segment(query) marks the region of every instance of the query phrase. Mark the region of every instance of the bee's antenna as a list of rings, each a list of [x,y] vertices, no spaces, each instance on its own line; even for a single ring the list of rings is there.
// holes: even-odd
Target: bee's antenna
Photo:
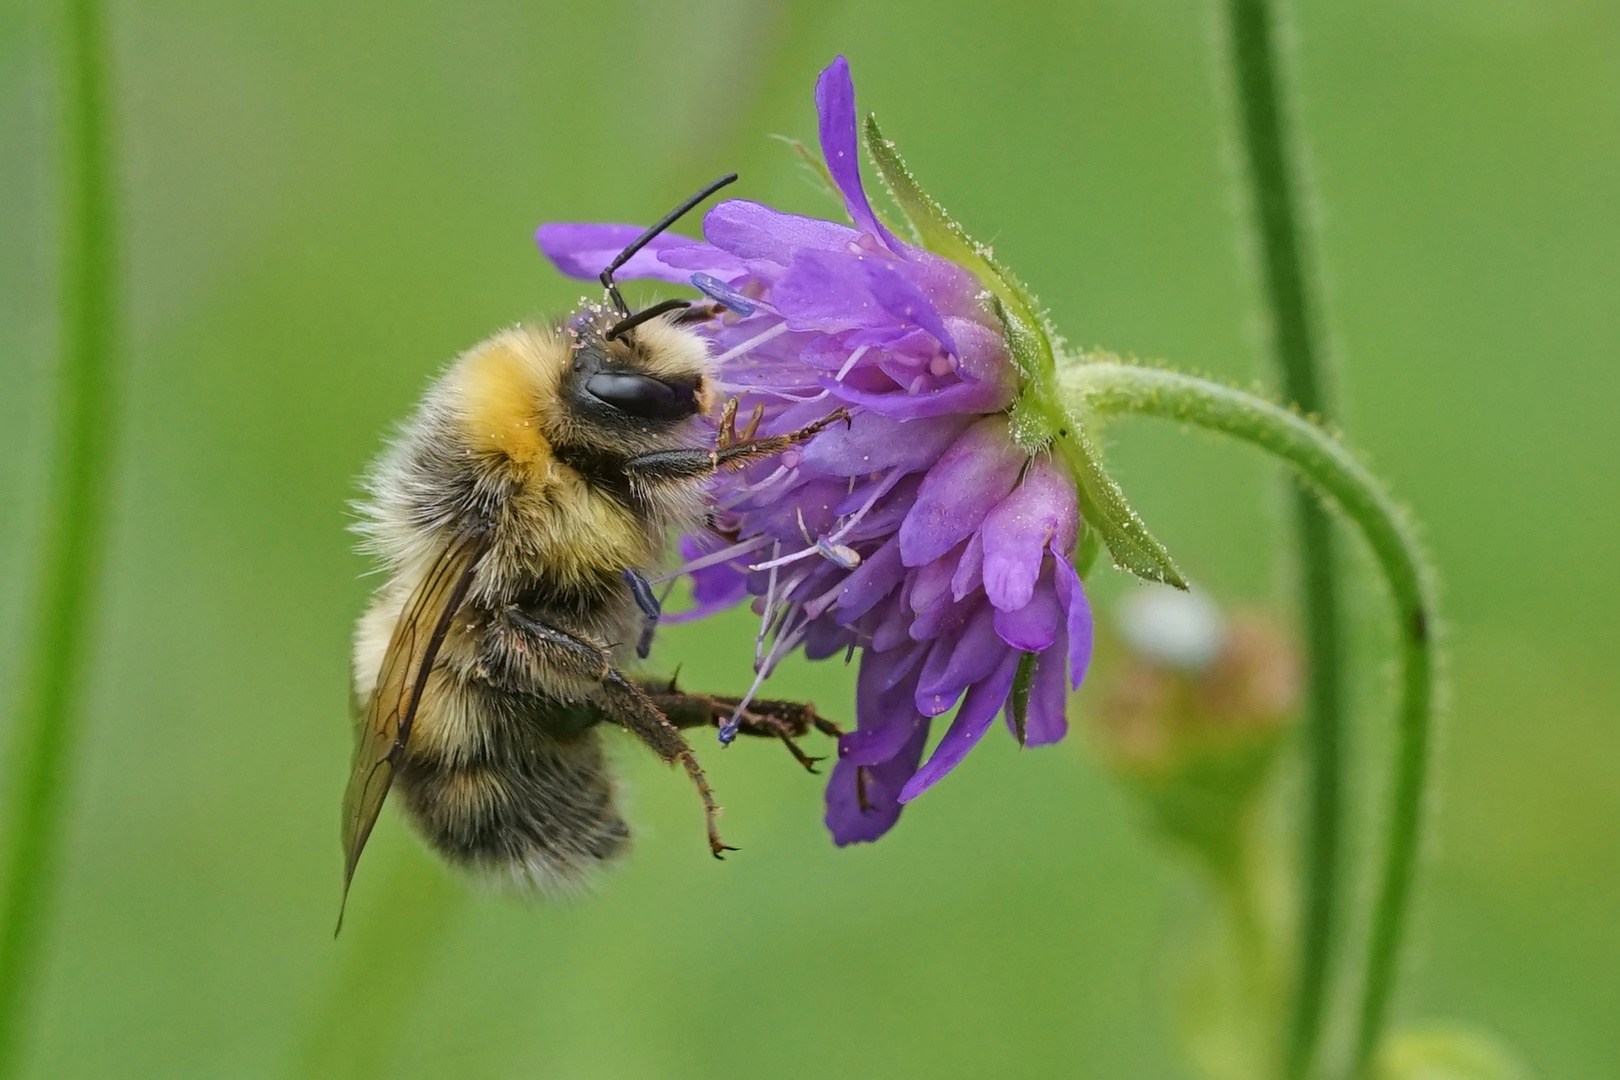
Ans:
[[[691,307],[691,302],[683,299],[669,299],[656,304],[641,311],[627,316],[614,324],[604,335],[607,340],[612,341],[637,326],[669,311]]]
[[[601,284],[607,290],[616,310],[627,318],[631,314],[613,279],[614,272],[656,237],[670,227],[688,212],[722,188],[736,181],[739,175],[730,173],[712,182],[682,202],[623,249],[607,266],[600,275]]]

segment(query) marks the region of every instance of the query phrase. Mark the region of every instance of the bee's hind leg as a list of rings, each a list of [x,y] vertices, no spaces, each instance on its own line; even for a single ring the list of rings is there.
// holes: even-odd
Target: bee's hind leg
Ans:
[[[723,858],[724,851],[737,850],[721,840],[717,826],[719,806],[693,751],[678,729],[639,686],[616,669],[610,668],[602,681],[599,701],[613,719],[635,736],[667,762],[680,762],[697,788],[704,807],[709,845],[714,858]]]
[[[809,772],[817,773],[816,764],[825,758],[807,755],[796,741],[814,730],[835,738],[844,734],[838,725],[819,716],[812,704],[804,702],[759,699],[750,702],[740,715],[739,733],[747,735],[779,739],[799,763]],[[681,728],[721,725],[736,712],[742,699],[735,697],[680,692],[672,683],[643,682],[643,688],[653,702],[674,725]]]

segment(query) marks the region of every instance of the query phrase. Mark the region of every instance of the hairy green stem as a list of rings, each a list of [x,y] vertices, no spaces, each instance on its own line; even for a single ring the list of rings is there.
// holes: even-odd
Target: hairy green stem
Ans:
[[[1430,729],[1436,705],[1438,677],[1434,660],[1435,603],[1430,575],[1402,513],[1367,470],[1325,431],[1298,415],[1249,394],[1187,375],[1117,363],[1095,362],[1070,365],[1059,375],[1064,398],[1081,424],[1088,416],[1138,412],[1222,432],[1253,444],[1289,462],[1307,483],[1361,530],[1389,584],[1395,607],[1401,665],[1400,698],[1380,876],[1363,968],[1350,1075],[1360,1077],[1376,1049],[1397,971],[1398,956],[1411,891],[1421,826]]]
[[[113,402],[113,357],[116,335],[115,271],[104,13],[96,0],[69,0],[60,32],[62,102],[60,107],[61,325],[48,487],[44,501],[33,609],[21,665],[7,788],[6,847],[0,911],[0,1080],[17,1075],[23,1066],[60,856],[61,821],[69,790],[71,760],[82,713],[88,639],[106,509]]]
[[[1332,961],[1343,798],[1341,753],[1343,702],[1341,617],[1331,522],[1310,492],[1298,490],[1294,498],[1299,557],[1300,588],[1308,675],[1306,745],[1308,767],[1298,957],[1285,1054],[1285,1075],[1293,1079],[1308,1074],[1320,1034]],[[1274,358],[1285,397],[1307,414],[1326,415],[1326,399],[1313,318],[1312,271],[1301,228],[1299,182],[1290,161],[1283,79],[1272,10],[1284,0],[1225,0],[1226,28],[1234,90],[1260,247]]]

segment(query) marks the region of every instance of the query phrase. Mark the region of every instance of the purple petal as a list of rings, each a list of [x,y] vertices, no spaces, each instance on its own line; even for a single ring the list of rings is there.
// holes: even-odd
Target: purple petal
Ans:
[[[994,382],[960,382],[935,392],[914,395],[902,392],[874,393],[829,381],[824,382],[835,396],[848,403],[877,411],[895,419],[904,421],[964,413],[979,414],[997,412],[1011,403],[1016,392],[1010,385]]]
[[[747,597],[747,575],[728,563],[719,563],[691,573],[694,608],[674,613],[665,612],[660,618],[663,623],[678,624],[697,620],[734,605]],[[682,562],[692,561],[714,550],[714,543],[684,535],[678,544]]]
[[[898,531],[905,564],[916,567],[935,560],[977,530],[987,515],[1011,488],[1026,458],[1010,438],[1006,417],[992,416],[980,421],[961,435],[926,475],[919,490],[918,499]]]
[[[661,249],[658,254],[659,261],[665,265],[689,273],[698,271],[739,287],[738,283],[753,275],[757,266],[707,243],[700,242],[687,246],[675,246]]]
[[[906,472],[920,471],[933,464],[964,430],[970,418],[952,416],[922,421],[904,422],[870,411],[858,411],[847,427],[840,425],[823,432],[805,449],[805,465],[827,474],[837,476],[861,476],[899,466]]]
[[[1000,330],[987,328],[975,320],[947,315],[944,322],[961,349],[957,352],[959,376],[970,381],[990,381],[1015,390],[1019,379],[1016,370],[1011,362]]]
[[[847,62],[843,56],[839,56],[819,75],[815,94],[822,152],[829,171],[843,195],[848,212],[859,228],[878,237],[888,249],[898,255],[903,253],[903,246],[876,218],[865,195],[860,176],[855,91]]]
[[[867,265],[867,281],[871,294],[888,314],[905,325],[914,325],[924,330],[943,346],[947,354],[956,354],[958,350],[955,341],[932,302],[916,285],[896,271],[892,266],[874,262]]]
[[[954,599],[960,601],[980,586],[982,582],[983,552],[982,537],[978,531],[969,540],[951,582]]]
[[[1093,649],[1093,619],[1083,585],[1077,572],[1064,555],[1056,555],[1055,582],[1057,596],[1067,613],[1068,663],[1072,687],[1078,689],[1088,669]]]
[[[952,550],[917,570],[913,578],[909,601],[913,611],[922,614],[939,605],[948,605],[953,602],[950,596],[951,580],[962,554],[962,550]]]
[[[992,675],[1007,652],[997,634],[994,609],[983,604],[954,641],[942,639],[933,649],[918,681],[915,697],[916,708],[925,715],[934,716],[949,711],[968,687]]]
[[[979,598],[970,596],[966,601],[958,602],[949,597],[948,590],[932,604],[921,610],[916,610],[908,629],[908,636],[915,641],[925,641],[957,634],[967,623],[979,606]]]
[[[891,540],[876,552],[864,559],[861,565],[846,578],[839,595],[836,610],[839,621],[848,624],[865,614],[891,593],[906,575],[898,540]]]
[[[910,632],[915,617],[907,602],[908,585],[903,584],[898,595],[892,598],[877,610],[882,620],[872,629],[870,649],[880,652],[892,650],[902,645],[910,645],[913,640]]]
[[[838,749],[840,759],[859,765],[877,765],[892,758],[911,736],[913,728],[923,720],[912,703],[914,681],[910,679],[890,680],[889,675],[907,662],[908,656],[900,649],[886,653],[863,652],[857,686],[857,730],[840,737]]]
[[[1019,610],[1029,603],[1048,546],[1065,555],[1072,545],[1077,525],[1077,499],[1073,483],[1046,458],[1036,458],[1016,489],[987,515],[981,532],[984,542],[983,587],[994,606],[1006,611]]]
[[[914,686],[916,678],[916,669],[919,663],[923,661],[931,647],[930,642],[914,643],[910,648],[899,650],[902,658],[892,670],[884,683],[884,690],[899,685],[904,680],[909,680],[906,685]]]
[[[797,253],[807,250],[848,252],[859,238],[859,233],[847,226],[819,219],[784,213],[762,204],[746,200],[727,200],[710,210],[704,220],[704,235],[709,242],[721,250],[744,260],[759,260],[786,267]]]
[[[836,517],[835,508],[844,496],[847,485],[845,481],[830,479],[812,479],[798,485],[781,497],[772,499],[770,508],[753,516],[754,527],[781,540],[783,555],[806,546],[805,530],[811,538],[830,531]]]
[[[566,275],[587,280],[596,280],[609,262],[644,231],[644,227],[621,224],[548,223],[539,227],[535,235],[536,241],[544,254]],[[624,264],[616,274],[617,279],[651,278],[678,284],[689,284],[690,272],[674,269],[661,262],[657,254],[666,249],[698,246],[698,241],[667,231],[656,237]]]
[[[907,781],[899,796],[902,803],[911,801],[949,773],[978,742],[1006,701],[1018,666],[1019,653],[1008,652],[995,672],[987,679],[978,683],[969,690],[950,728],[935,749],[926,764]]]
[[[793,329],[836,333],[857,329],[874,329],[894,326],[897,320],[876,297],[869,282],[866,264],[871,258],[865,255],[817,250],[802,250],[795,253],[784,274],[771,291],[772,301]]]
[[[892,758],[875,766],[859,766],[848,760],[839,761],[834,768],[827,787],[825,823],[837,845],[875,841],[893,827],[903,810],[899,798],[902,787],[915,771],[927,740],[930,724],[922,719],[917,724],[909,739]]]
[[[1009,645],[1026,652],[1039,652],[1049,648],[1056,637],[1064,614],[1055,589],[1052,575],[1050,571],[1040,579],[1038,587],[1032,589],[1030,598],[1023,608],[1015,610],[995,609],[994,623],[997,634]]]
[[[845,652],[854,641],[854,636],[848,629],[826,618],[818,618],[811,625],[806,635],[802,648],[807,660],[824,660]]]
[[[921,477],[913,474],[902,477],[866,514],[848,533],[846,542],[855,543],[866,541],[891,539],[914,501]],[[870,496],[873,485],[867,485],[856,488],[839,508],[841,515],[857,511]],[[877,486],[887,484],[888,480],[878,481]]]

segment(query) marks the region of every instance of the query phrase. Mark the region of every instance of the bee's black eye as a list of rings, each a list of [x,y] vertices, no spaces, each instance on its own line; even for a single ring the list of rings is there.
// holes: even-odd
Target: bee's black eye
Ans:
[[[687,383],[670,383],[647,375],[630,372],[597,372],[586,381],[585,389],[591,396],[625,414],[648,420],[677,420],[693,415],[698,411],[694,385]]]

